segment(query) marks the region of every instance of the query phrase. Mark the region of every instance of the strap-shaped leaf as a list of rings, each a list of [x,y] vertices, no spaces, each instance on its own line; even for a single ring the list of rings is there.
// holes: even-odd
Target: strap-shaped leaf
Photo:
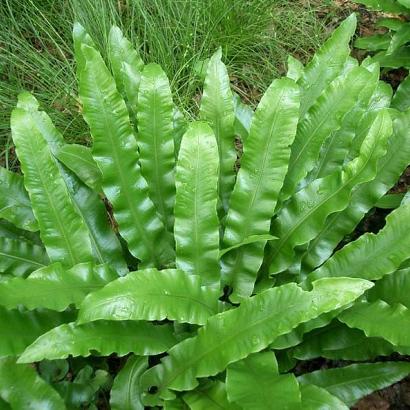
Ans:
[[[403,262],[410,257],[410,201],[403,204],[386,217],[386,226],[377,234],[367,233],[355,241],[351,242],[340,250],[322,266],[309,275],[309,280],[314,280],[320,277],[330,277],[341,276],[358,277],[373,280],[377,280],[397,270],[401,264]]]
[[[169,325],[157,325],[146,322],[133,322],[129,321],[117,322],[98,321],[98,322],[79,325],[72,323],[64,324],[54,328],[39,337],[29,346],[25,350],[18,360],[19,363],[29,363],[46,359],[51,360],[67,358],[69,356],[89,356],[93,351],[97,351],[100,355],[106,356],[115,353],[119,356],[123,356],[131,352],[140,355],[154,355],[164,352],[176,343],[173,333],[173,328]]]
[[[300,376],[298,379],[300,383],[304,385],[311,384],[323,388],[333,395],[337,397],[349,407],[354,405],[358,400],[374,391],[388,386],[398,381],[407,376],[410,372],[410,364],[402,362],[382,362],[384,363],[359,364],[355,364],[348,366],[334,369],[320,370]]]
[[[16,364],[14,357],[0,360],[0,397],[4,400],[9,403],[12,409],[27,409],[62,410],[66,409],[63,399],[59,395],[52,387],[39,376],[33,366],[24,364]]]
[[[109,33],[108,42],[108,51],[110,63],[117,87],[120,92],[125,94],[129,100],[133,100],[132,96],[128,96],[126,87],[123,89],[127,80],[123,77],[127,74],[123,71],[124,63],[141,73],[144,64],[138,52],[127,38],[126,39],[118,26],[112,26]],[[138,92],[137,88],[134,93]]]
[[[99,53],[90,47],[83,45],[81,57],[86,59],[87,63],[80,76],[80,96],[83,104],[84,116],[90,127],[93,140],[93,156],[103,174],[103,188],[104,192],[114,208],[114,215],[119,226],[120,234],[125,238],[132,253],[146,265],[159,266],[169,262],[172,252],[164,234],[164,227],[157,215],[154,206],[148,197],[148,188],[145,180],[142,176],[138,162],[137,144],[130,124],[126,106],[117,90],[114,82]]]
[[[23,230],[18,228],[13,224],[5,220],[0,218],[0,237],[12,239],[23,240],[23,241],[38,245],[42,245],[40,237],[38,232],[32,232]]]
[[[28,345],[29,345],[38,337],[52,328],[68,321],[73,320],[73,315],[68,313],[61,313],[44,310],[40,311],[34,311],[30,312],[17,310],[7,310],[0,305],[0,357],[20,355]]]
[[[304,69],[304,65],[297,59],[291,55],[288,56],[287,64],[288,68],[286,76],[291,79],[295,81],[297,81],[302,77]]]
[[[388,50],[392,38],[391,33],[385,33],[383,34],[379,34],[362,37],[358,38],[354,43],[355,48],[362,49],[369,51],[373,51]]]
[[[349,410],[349,408],[340,400],[335,396],[332,395],[326,390],[314,385],[302,385],[300,389],[302,399],[301,408],[304,410]]]
[[[410,47],[404,46],[392,54],[388,54],[384,51],[377,54],[373,57],[374,60],[380,63],[381,67],[391,68],[389,69],[408,68],[410,65]]]
[[[310,243],[307,252],[304,256],[302,261],[305,271],[310,271],[320,265],[331,255],[333,250],[344,237],[351,232],[370,209],[377,204],[378,200],[394,185],[408,165],[408,159],[410,156],[410,137],[407,130],[410,125],[410,113],[393,113],[393,135],[388,139],[387,152],[385,156],[379,160],[377,173],[375,178],[369,182],[358,186],[352,194],[349,206],[343,211],[329,216],[326,221],[325,225],[319,234]]]
[[[228,366],[226,378],[226,387],[229,400],[236,403],[245,409],[263,410],[270,406],[274,406],[278,408],[291,410],[297,408],[301,405],[301,395],[298,383],[295,376],[290,374],[280,376],[278,373],[278,367],[274,353],[269,351],[251,355],[245,359]]]
[[[221,258],[226,254],[234,250],[236,250],[247,245],[252,244],[259,242],[263,242],[265,245],[267,241],[278,239],[272,235],[268,234],[263,234],[261,235],[253,235],[249,236],[246,238],[241,242],[230,247],[222,249],[219,252],[219,257]]]
[[[189,126],[188,130],[184,135],[179,153],[176,171],[176,191],[174,235],[176,244],[176,263],[178,268],[188,273],[200,276],[204,285],[215,285],[219,288],[220,278],[219,255],[219,223],[217,214],[219,165],[218,160],[218,149],[213,131],[205,122],[194,122]]]
[[[274,274],[283,271],[293,263],[294,247],[306,244],[318,234],[325,223],[326,219],[331,213],[345,209],[348,205],[352,191],[356,186],[371,180],[376,176],[378,160],[386,153],[386,143],[392,132],[392,123],[388,113],[385,109],[379,113],[371,127],[368,134],[363,142],[359,156],[347,164],[342,171],[314,181],[305,188],[295,194],[280,212],[277,219],[273,221],[271,233],[281,239],[271,242],[271,251],[267,260],[270,266],[269,273]]]
[[[242,102],[240,96],[234,92],[233,96],[234,98],[235,120],[234,125],[234,129],[235,135],[239,136],[244,143],[249,134],[251,124],[254,113],[253,109],[248,105]]]
[[[113,229],[114,222],[110,220],[105,207],[99,195],[81,182],[76,176],[62,166],[61,171],[65,180],[71,197],[78,213],[82,218],[87,227],[92,247],[95,260],[101,264],[108,263],[120,275],[124,275],[129,272],[124,259],[121,244]]]
[[[224,246],[229,247],[242,242],[249,236],[254,235],[268,234],[272,218],[288,167],[290,152],[290,147],[294,139],[298,122],[299,102],[299,89],[292,80],[284,78],[273,82],[266,92],[254,114],[249,135],[244,144],[241,165],[230,201],[230,205],[225,224],[226,227],[223,240]],[[257,271],[262,263],[264,243],[254,243],[247,246],[238,251],[231,252],[222,259],[222,269],[225,281],[234,288],[233,300],[248,296],[252,293]]]
[[[90,35],[89,35],[81,24],[76,21],[73,26],[73,37],[74,49],[76,64],[76,71],[77,79],[79,80],[81,74],[86,64],[86,60],[82,53],[81,48],[83,44],[85,44],[93,48],[97,49],[97,47]]]
[[[376,205],[379,199],[391,188],[392,188],[408,164],[410,156],[410,136],[408,132],[410,125],[410,112],[408,113],[393,113],[393,135],[389,138],[387,148],[387,153],[379,160],[377,173],[374,179],[367,183],[358,186],[352,194],[349,206],[343,211],[330,215],[327,219],[325,225],[319,234],[310,242],[308,250],[303,259],[303,264],[306,271],[310,271],[323,263],[330,255],[339,242],[348,234],[353,231],[356,226],[369,210]]]
[[[308,112],[304,120],[300,122],[296,136],[291,151],[291,155],[289,161],[289,170],[286,176],[281,194],[281,200],[283,201],[287,199],[297,190],[297,186],[314,166],[319,156],[321,147],[332,132],[336,131],[341,127],[344,116],[350,111],[352,107],[358,99],[362,90],[372,78],[372,74],[364,67],[355,67],[349,71],[347,75],[342,75],[335,79],[318,99]]]
[[[358,125],[364,116],[369,107],[371,98],[375,91],[379,82],[380,70],[380,66],[376,63],[365,67],[370,71],[371,75],[367,83],[359,94],[357,100],[351,109],[343,118],[340,129],[332,133],[330,137],[326,140],[320,151],[320,155],[318,160],[313,169],[308,176],[308,179],[311,180],[324,177],[339,169],[343,165],[348,153],[352,142],[360,128],[358,130]],[[361,66],[365,66],[364,62]]]
[[[85,146],[74,144],[66,144],[59,149],[55,154],[58,159],[62,163],[79,177],[82,182],[97,192],[102,192],[101,183],[102,175],[92,156],[91,149]]]
[[[119,241],[109,224],[107,212],[98,194],[83,184],[72,172],[67,169],[63,165],[59,164],[58,169],[65,182],[72,203],[76,212],[79,216],[86,229],[91,245],[94,257],[100,263],[110,263],[121,274],[125,274],[128,270],[123,259],[121,246]],[[50,149],[53,155],[57,156],[60,149],[65,146],[64,140],[62,135],[55,127],[48,115],[44,112],[38,111],[38,104],[34,97],[27,93],[20,96],[19,101],[19,106],[27,110],[28,114],[36,125],[38,130],[47,142]]]
[[[218,190],[223,208],[227,212],[229,199],[234,184],[235,178],[234,168],[236,159],[236,152],[234,144],[234,125],[235,119],[233,97],[230,87],[230,81],[226,67],[221,60],[223,50],[219,49],[210,59],[208,63],[200,109],[200,114],[201,118],[209,122],[213,129],[216,137],[219,151],[220,172]]]
[[[391,274],[385,276],[380,280],[377,281],[374,288],[368,295],[368,300],[371,302],[381,299],[391,305],[399,303],[410,309],[410,268],[399,270]]]
[[[11,274],[15,276],[23,276],[45,266],[49,263],[48,257],[43,247],[21,239],[12,239],[0,236],[0,272],[7,274]]]
[[[5,219],[22,229],[30,231],[38,231],[38,224],[33,214],[29,197],[24,187],[24,181],[22,176],[12,172],[0,166],[0,217]]]
[[[64,181],[59,171],[58,165],[38,127],[39,125],[28,110],[17,108],[12,112],[11,123],[13,138],[24,175],[24,183],[29,194],[35,216],[39,225],[41,237],[51,261],[60,261],[66,266],[72,266],[79,263],[93,260],[90,240],[84,223],[76,211],[71,200]],[[25,99],[27,95],[20,95],[21,100]]]
[[[267,290],[251,298],[245,299],[239,307],[216,315],[208,319],[206,325],[200,328],[196,337],[187,339],[174,346],[160,364],[147,371],[142,379],[145,392],[144,400],[146,405],[157,405],[161,399],[171,399],[175,396],[169,389],[180,391],[193,389],[198,385],[197,378],[214,375],[224,370],[228,364],[238,361],[255,352],[261,351],[280,335],[288,333],[299,324],[310,320],[324,313],[347,305],[357,298],[367,289],[372,286],[371,282],[350,279],[334,280],[323,279],[314,283],[312,292],[305,292],[294,283]],[[149,393],[148,391],[154,385],[156,393]]]
[[[175,180],[174,171],[175,163],[173,129],[173,113],[174,107],[168,78],[160,66],[152,63],[145,66],[142,73],[137,106],[138,136],[137,142],[140,154],[139,160],[142,174],[148,183],[149,195],[168,230],[172,231],[173,221],[173,210],[175,199]]]
[[[187,404],[191,410],[198,410],[202,409],[217,410],[223,409],[228,410],[237,410],[242,409],[242,407],[228,401],[225,383],[218,381],[208,381],[203,383],[200,387],[191,392],[186,393],[183,397],[183,399]]]
[[[301,109],[301,113],[300,117],[303,118],[309,109],[327,86],[333,80],[340,74],[350,53],[350,41],[355,32],[356,28],[357,20],[354,14],[349,17],[335,30],[331,36],[314,56],[310,62],[303,71],[302,76],[299,81],[299,83],[303,91],[302,96]]]
[[[175,158],[178,159],[179,152],[182,139],[183,136],[187,130],[189,124],[183,113],[176,107],[174,107],[173,116],[173,130],[174,144]]]
[[[370,303],[366,302],[357,304],[340,315],[339,320],[346,324],[350,327],[360,329],[369,337],[380,337],[397,346],[410,347],[410,336],[409,332],[410,324],[410,310],[401,304],[390,305],[381,300]]]
[[[219,290],[201,286],[201,278],[195,275],[191,275],[176,269],[170,269],[159,271],[155,269],[147,269],[130,273],[126,277],[120,278],[110,283],[102,290],[92,293],[83,301],[78,318],[79,323],[87,322],[104,319],[109,320],[162,320],[167,319],[196,324],[204,324],[208,318],[218,311],[218,300]]]
[[[400,84],[397,89],[396,92],[393,97],[392,102],[392,107],[401,111],[407,111],[410,107],[410,76],[407,76]]]
[[[315,330],[305,335],[302,343],[294,348],[291,355],[299,360],[311,360],[315,358],[322,357],[332,360],[342,360],[357,361],[372,360],[379,356],[389,356],[395,351],[401,351],[382,338],[368,337],[360,329],[352,329],[341,323],[336,321],[322,329]]]
[[[94,266],[90,263],[77,265],[68,270],[64,269],[60,263],[56,263],[33,272],[27,279],[17,278],[13,278],[6,281],[0,282],[0,304],[9,309],[16,308],[21,305],[31,310],[38,308],[45,308],[58,311],[62,311],[72,304],[78,307],[87,294],[97,290],[118,277],[107,265]]]
[[[410,35],[410,24],[408,23],[404,23],[393,35],[391,41],[387,50],[387,54],[392,54],[398,50],[399,50],[399,48],[407,43]],[[410,7],[410,2],[409,4],[409,9]]]
[[[148,358],[146,357],[130,356],[125,365],[116,376],[110,394],[110,406],[112,410],[145,410],[141,400],[141,394],[142,390],[140,384],[140,377],[144,371],[148,368]]]

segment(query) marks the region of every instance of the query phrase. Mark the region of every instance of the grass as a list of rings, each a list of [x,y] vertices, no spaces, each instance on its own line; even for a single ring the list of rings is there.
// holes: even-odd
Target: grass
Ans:
[[[245,99],[254,104],[274,77],[283,72],[288,52],[305,62],[326,36],[325,23],[316,16],[325,2],[274,0],[63,0],[2,0],[0,7],[0,21],[2,28],[0,35],[0,163],[11,168],[16,167],[9,127],[9,117],[18,93],[24,89],[33,92],[69,141],[87,143],[89,139],[87,127],[81,117],[76,96],[75,68],[72,56],[71,30],[73,21],[77,20],[86,27],[104,53],[109,28],[113,23],[118,25],[140,50],[144,60],[148,62],[154,61],[162,65],[170,79],[177,103],[190,115],[197,111],[199,79],[194,70],[221,45],[230,72],[233,86]]]

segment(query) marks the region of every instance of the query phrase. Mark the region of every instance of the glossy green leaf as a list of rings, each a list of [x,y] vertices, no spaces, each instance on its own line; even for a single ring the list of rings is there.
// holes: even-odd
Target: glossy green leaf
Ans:
[[[354,405],[358,400],[374,391],[388,386],[398,381],[407,376],[410,372],[410,364],[402,362],[385,362],[381,363],[361,364],[355,364],[348,366],[334,369],[320,370],[300,376],[298,379],[300,383],[304,385],[311,384],[323,388],[333,395],[337,397],[348,406]]]
[[[11,239],[1,236],[0,239],[0,272],[17,276],[24,276],[38,269],[43,267],[49,263],[49,259],[43,247],[34,244],[30,242],[19,239]]]
[[[410,23],[405,23],[407,24],[403,24],[397,32],[395,32],[391,40],[391,42],[387,50],[387,54],[392,54],[397,51],[400,47],[404,45],[410,41]],[[410,8],[410,4],[409,2],[409,6]]]
[[[73,26],[73,37],[74,49],[76,64],[76,75],[78,81],[81,74],[86,64],[86,59],[85,59],[81,50],[83,43],[93,48],[97,49],[97,48],[93,40],[80,23],[75,22]]]
[[[183,113],[176,107],[174,107],[173,116],[173,130],[174,144],[175,158],[178,159],[179,152],[182,139],[183,136],[187,130],[189,124]]]
[[[16,364],[14,358],[9,358],[5,359],[0,359],[0,397],[4,400],[9,403],[12,409],[37,410],[62,410],[66,409],[63,400],[56,391],[37,374],[35,368],[29,365]]]
[[[254,113],[252,107],[242,102],[240,96],[237,94],[235,92],[233,96],[234,100],[235,120],[234,125],[234,129],[235,135],[241,137],[242,142],[245,141],[249,134],[251,124]]]
[[[124,64],[125,62],[127,64],[138,72],[141,72],[144,64],[139,54],[128,39],[125,38],[119,27],[115,26],[112,26],[109,33],[108,40],[108,50],[109,60],[118,90],[122,93],[124,92],[124,87],[126,80],[124,77],[125,74],[123,70]],[[127,92],[125,92],[129,100],[132,100],[132,96],[129,96]],[[138,92],[138,88],[134,92]]]
[[[399,303],[410,309],[410,268],[406,268],[385,276],[380,280],[377,281],[374,288],[368,295],[368,300],[371,302],[381,299],[391,305]]]
[[[271,343],[270,348],[275,349],[283,350],[300,344],[304,338],[304,335],[316,329],[320,329],[330,324],[335,317],[343,310],[343,308],[338,310],[334,310],[323,314],[307,322],[301,324],[290,332],[281,336],[276,339]]]
[[[76,144],[64,144],[55,154],[59,161],[63,163],[68,168],[77,175],[80,180],[92,189],[98,192],[102,192],[101,181],[102,177],[101,172],[98,167],[92,156],[91,149],[85,146]]]
[[[400,304],[390,305],[380,299],[371,303],[365,302],[356,304],[351,308],[344,312],[339,316],[339,320],[352,328],[356,328],[361,330],[369,337],[380,337],[397,346],[401,346],[410,347],[410,335],[408,331],[410,324],[410,310],[406,307]]]
[[[188,405],[191,410],[217,410],[221,409],[230,410],[240,410],[242,407],[228,401],[225,384],[219,381],[209,381],[204,383],[199,388],[194,391],[187,393],[183,396],[183,399]]]
[[[62,311],[72,304],[78,307],[87,294],[105,286],[105,285],[119,276],[108,267],[103,265],[94,266],[90,263],[76,265],[72,268],[68,270],[63,268],[60,263],[56,263],[33,272],[27,279],[17,278],[13,278],[0,283],[0,305],[4,306],[9,309],[16,308],[21,305],[31,310],[38,308],[45,308],[58,311]]]
[[[287,63],[288,67],[287,74],[286,76],[291,79],[295,81],[297,81],[302,77],[304,69],[304,65],[297,59],[295,58],[291,55],[289,55],[288,58]]]
[[[383,18],[379,18],[376,23],[376,27],[382,27],[387,28],[390,30],[395,31],[399,30],[402,25],[406,23],[399,18],[395,17],[385,17]]]
[[[13,224],[5,220],[0,218],[0,237],[12,239],[20,240],[34,244],[38,245],[42,245],[40,237],[38,232],[32,232],[23,230],[18,228]]]
[[[349,163],[340,171],[323,178],[314,181],[296,194],[291,199],[279,213],[277,219],[273,221],[271,233],[281,239],[272,242],[267,263],[269,263],[269,272],[273,274],[281,272],[291,265],[294,257],[294,247],[306,244],[317,235],[325,224],[326,218],[334,212],[340,211],[348,207],[352,189],[358,185],[372,180],[376,176],[378,160],[386,153],[386,143],[392,132],[392,122],[388,113],[385,109],[378,114],[369,131],[361,147],[360,155]]]
[[[198,385],[197,378],[214,375],[224,370],[228,364],[233,363],[265,348],[280,335],[288,333],[299,324],[310,320],[326,312],[348,305],[373,284],[366,281],[348,279],[336,280],[337,281],[324,279],[315,283],[312,292],[305,292],[294,283],[267,290],[251,298],[245,299],[239,307],[216,315],[208,319],[207,324],[199,329],[197,336],[184,340],[168,351],[169,356],[162,359],[160,364],[147,371],[142,378],[145,392],[144,400],[146,405],[159,404],[160,398],[171,399],[175,396],[169,389],[180,391],[193,389]],[[147,393],[152,386],[156,387],[156,393]]]
[[[371,51],[387,50],[389,48],[392,38],[391,33],[387,33],[383,34],[377,34],[369,36],[361,37],[357,39],[354,44],[356,48]]]
[[[393,135],[388,139],[387,152],[385,156],[379,160],[377,173],[375,178],[371,181],[357,187],[352,194],[349,206],[344,211],[332,214],[327,219],[325,225],[319,234],[310,242],[308,250],[303,259],[303,263],[305,270],[310,271],[324,262],[329,258],[337,244],[348,234],[353,231],[356,226],[369,210],[373,207],[377,205],[377,201],[391,188],[392,188],[408,164],[410,155],[410,137],[408,131],[408,127],[410,127],[410,113],[396,114],[393,117]]]
[[[63,398],[68,409],[76,409],[84,407],[88,407],[88,410],[97,410],[93,403],[97,399],[96,395],[102,387],[106,388],[110,383],[110,375],[104,370],[99,369],[94,372],[94,370],[90,365],[86,365],[82,367],[71,381],[67,381],[65,380],[55,384],[53,386]],[[75,363],[74,359],[71,363]]]
[[[140,82],[137,108],[138,136],[137,141],[140,153],[139,159],[142,174],[148,183],[149,195],[168,230],[172,231],[173,221],[173,210],[175,199],[175,178],[174,173],[175,163],[173,129],[173,113],[174,107],[169,82],[165,73],[159,65],[151,63],[144,67]]]
[[[407,76],[399,85],[393,97],[391,105],[392,107],[397,109],[401,111],[407,111],[410,107],[410,76]]]
[[[30,231],[38,231],[38,225],[33,214],[29,197],[24,187],[23,177],[21,175],[11,172],[0,166],[0,217],[5,219],[22,229]]]
[[[302,97],[300,117],[303,118],[310,108],[328,85],[340,74],[350,53],[350,49],[349,45],[351,38],[355,32],[357,21],[356,17],[353,13],[334,31],[332,35],[324,44],[314,56],[304,69],[303,74],[299,81],[302,91]]]
[[[298,383],[294,375],[279,375],[276,359],[273,353],[268,351],[248,356],[247,358],[227,366],[226,386],[229,400],[238,404],[243,408],[257,410],[264,410],[271,405],[284,410],[288,409],[291,410],[297,408],[301,405],[301,396]]]
[[[268,234],[272,218],[288,167],[288,163],[290,155],[290,147],[295,137],[298,119],[299,103],[299,91],[296,85],[292,80],[284,78],[273,82],[264,95],[254,114],[249,135],[244,144],[241,165],[230,201],[229,209],[225,224],[225,230],[223,240],[224,247],[230,247],[242,242],[249,236]],[[232,297],[235,301],[252,293],[257,272],[263,260],[264,242],[250,244],[237,251],[230,252],[222,260],[222,270],[225,282],[233,287],[233,293]]]
[[[279,239],[269,234],[263,234],[261,235],[253,235],[249,236],[246,238],[241,242],[237,244],[227,248],[225,248],[219,251],[219,256],[220,258],[225,255],[225,254],[238,249],[247,245],[254,244],[254,243],[263,242],[264,244],[268,241],[276,239]]]
[[[119,241],[112,229],[109,223],[107,212],[98,194],[86,186],[70,171],[64,166],[59,164],[58,169],[65,182],[74,209],[81,219],[91,243],[92,251],[95,259],[100,263],[110,263],[120,274],[124,274],[128,271],[123,259],[121,246]],[[37,110],[38,102],[30,95],[24,95],[24,99],[20,97],[19,104],[20,107],[26,109],[27,113],[36,125],[38,130],[47,142],[51,152],[56,157],[61,149],[65,147],[63,136],[54,126],[50,118],[46,113]]]
[[[71,266],[83,262],[92,261],[91,243],[84,223],[76,211],[69,195],[66,185],[48,145],[39,128],[42,124],[36,121],[27,109],[26,100],[32,101],[31,95],[24,93],[19,96],[19,101],[25,108],[15,108],[12,114],[11,124],[13,139],[24,176],[25,186],[29,194],[35,216],[38,222],[40,230],[40,235],[51,261],[60,261],[66,266]]]
[[[302,399],[301,408],[304,410],[348,410],[349,408],[340,400],[335,396],[332,395],[326,390],[314,385],[305,385],[300,387],[300,390]]]
[[[364,332],[358,329],[352,329],[337,321],[321,329],[317,329],[305,335],[302,343],[293,349],[292,356],[300,360],[311,360],[319,357],[323,357],[332,360],[342,360],[357,361],[372,360],[379,356],[389,356],[395,351],[401,351],[381,338],[367,337]]]
[[[404,194],[387,194],[382,197],[377,201],[375,206],[378,208],[385,209],[394,209],[400,206],[401,203],[404,197]]]
[[[101,264],[107,263],[120,275],[124,275],[129,272],[124,259],[122,247],[118,237],[114,231],[115,222],[107,212],[106,208],[99,195],[86,186],[74,175],[62,166],[61,171],[65,180],[71,197],[78,213],[82,218],[87,227],[92,247],[95,260]]]
[[[230,88],[230,82],[227,70],[221,59],[223,50],[219,49],[210,59],[207,68],[200,108],[200,118],[209,122],[214,131],[218,145],[219,155],[219,181],[218,190],[223,208],[227,212],[229,199],[235,180],[234,167],[236,159],[236,154],[234,142],[234,126],[235,118],[233,98],[232,92]]]
[[[201,286],[201,278],[195,275],[191,275],[176,269],[171,269],[159,271],[155,269],[147,269],[133,272],[108,284],[105,288],[89,295],[84,301],[80,309],[78,321],[81,323],[103,319],[108,320],[162,320],[167,319],[196,324],[204,324],[207,318],[218,312],[218,300],[219,290]]]
[[[377,280],[388,274],[392,273],[400,267],[401,263],[410,257],[410,238],[409,234],[410,228],[410,202],[403,204],[387,216],[384,228],[376,234],[371,233],[367,233],[347,245],[337,252],[324,264],[309,275],[309,280],[314,280],[321,277],[332,277],[339,276],[358,277],[371,280]]]
[[[0,357],[11,356],[16,356],[22,353],[26,347],[32,343],[36,338],[54,327],[73,319],[71,314],[54,312],[45,310],[39,311],[34,311],[30,312],[17,310],[7,310],[0,305]]]
[[[83,104],[84,116],[90,127],[93,138],[93,156],[103,174],[103,188],[104,192],[114,208],[114,216],[119,226],[120,233],[127,242],[131,253],[146,265],[151,266],[159,266],[170,261],[172,253],[164,234],[164,227],[157,215],[153,204],[148,197],[148,187],[139,167],[137,145],[129,120],[127,109],[116,88],[115,83],[98,52],[91,48],[83,45],[81,58],[85,58],[87,63],[80,77],[80,96]]]
[[[67,358],[69,356],[81,356],[85,357],[95,352],[101,355],[106,356],[115,353],[119,356],[123,356],[131,352],[138,355],[154,355],[164,352],[176,343],[171,326],[167,325],[157,325],[146,322],[136,322],[126,321],[118,322],[98,321],[98,322],[79,325],[72,323],[64,324],[54,328],[40,336],[29,346],[25,350],[17,362],[22,363],[28,363],[45,359],[51,360]]]
[[[141,374],[148,368],[148,361],[147,357],[129,356],[125,365],[116,376],[110,394],[110,405],[112,410],[144,410],[144,405],[143,405],[140,397],[141,393],[140,378]]]
[[[372,58],[376,61],[380,63],[381,67],[386,67],[391,69],[406,68],[410,67],[410,46],[403,46],[396,51],[392,54],[386,54],[386,52],[381,52],[377,54]]]
[[[177,267],[189,274],[200,276],[203,284],[219,286],[220,280],[219,253],[219,224],[217,212],[218,192],[218,149],[213,131],[205,122],[195,122],[190,125],[188,130],[184,135],[179,153],[176,171],[176,191],[174,235],[176,244],[176,263]]]
[[[357,100],[350,110],[343,118],[340,129],[332,133],[326,140],[321,148],[319,158],[314,167],[307,177],[308,182],[315,179],[324,177],[340,169],[345,161],[353,140],[362,129],[358,126],[369,108],[371,98],[375,92],[379,82],[380,68],[377,63],[366,67],[371,73],[367,82],[359,94]]]
[[[280,197],[282,201],[286,200],[297,190],[297,186],[303,179],[314,167],[319,156],[321,147],[326,140],[333,132],[338,130],[342,125],[343,118],[347,114],[358,99],[364,87],[371,81],[372,75],[365,67],[355,67],[346,74],[343,74],[334,80],[326,89],[308,111],[305,118],[299,124],[294,143],[291,148],[291,153],[288,165],[289,169],[284,182]]]

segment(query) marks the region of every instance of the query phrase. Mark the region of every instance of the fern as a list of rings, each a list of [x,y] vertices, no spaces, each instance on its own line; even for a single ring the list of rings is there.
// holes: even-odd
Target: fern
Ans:
[[[254,111],[232,91],[220,49],[208,60],[198,119],[188,120],[174,104],[167,77],[159,65],[144,64],[138,52],[116,26],[108,34],[108,62],[104,61],[90,36],[76,23],[73,34],[82,113],[91,130],[92,146],[68,145],[32,95],[23,91],[11,116],[12,133],[23,175],[0,169],[0,407],[18,409],[79,409],[90,403],[95,407],[100,389],[109,397],[111,409],[142,409],[146,406],[167,408],[286,409],[346,409],[366,394],[399,381],[410,373],[408,363],[363,363],[296,376],[292,370],[298,361],[322,357],[337,360],[362,361],[410,351],[409,324],[410,196],[386,196],[410,161],[410,111],[406,111],[407,81],[392,98],[390,87],[379,81],[379,64],[367,59],[360,64],[349,55],[349,43],[357,25],[352,15],[334,33],[306,66],[290,57],[287,78],[275,79]],[[394,207],[378,234],[365,234],[339,249],[338,245],[375,206]],[[111,384],[108,368],[115,378]]]

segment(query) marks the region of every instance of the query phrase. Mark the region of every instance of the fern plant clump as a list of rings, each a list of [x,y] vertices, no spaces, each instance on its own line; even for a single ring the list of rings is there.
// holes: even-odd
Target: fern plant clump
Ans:
[[[211,57],[207,66],[198,120],[190,120],[174,105],[167,76],[158,64],[146,64],[117,27],[110,29],[109,58],[105,63],[90,36],[77,23],[73,31],[82,113],[92,133],[92,148],[67,143],[31,94],[23,91],[11,116],[11,126],[22,175],[1,168],[0,179],[0,408],[25,409],[74,409],[85,408],[142,409],[146,406],[174,409],[347,409],[369,393],[399,381],[410,373],[409,362],[374,361],[377,357],[410,352],[410,197],[405,195],[377,234],[367,233],[342,247],[338,246],[391,189],[410,161],[410,112],[390,108],[393,90],[379,79],[380,65],[369,58],[359,64],[350,54],[349,43],[356,29],[355,15],[346,19],[306,66],[290,57],[287,77],[273,80],[254,112],[233,93],[220,49]],[[359,363],[302,374],[295,369],[298,362],[320,357]],[[239,152],[234,140],[240,138],[243,151]]]

